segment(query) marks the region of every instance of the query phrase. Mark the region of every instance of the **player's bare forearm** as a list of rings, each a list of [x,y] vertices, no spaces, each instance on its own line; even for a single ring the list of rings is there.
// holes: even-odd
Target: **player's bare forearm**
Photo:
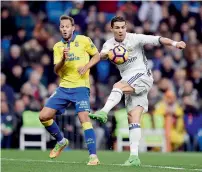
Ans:
[[[62,68],[65,62],[65,58],[62,58],[62,60],[54,66],[54,72],[58,75],[59,70]]]
[[[78,70],[78,71],[80,75],[84,75],[88,70],[100,61],[100,57],[99,53],[96,53],[91,59],[89,62],[90,63],[88,63],[84,66],[79,67]]]
[[[172,40],[168,38],[162,37],[160,39],[161,44],[167,46],[173,46],[179,49],[184,49],[186,47],[186,43],[182,41],[178,42]]]
[[[86,64],[87,69],[89,69],[99,62],[100,61],[100,57],[99,53],[97,53],[90,59],[89,63]]]

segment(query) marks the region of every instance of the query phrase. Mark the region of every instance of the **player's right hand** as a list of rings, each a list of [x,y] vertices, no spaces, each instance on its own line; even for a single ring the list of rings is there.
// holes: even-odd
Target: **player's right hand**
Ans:
[[[63,53],[63,60],[66,60],[68,58],[69,48],[64,48]]]
[[[108,59],[108,53],[100,53],[100,57],[103,61],[104,60]]]
[[[179,42],[177,42],[176,47],[176,48],[180,49],[184,49],[186,47],[186,43],[182,41]]]

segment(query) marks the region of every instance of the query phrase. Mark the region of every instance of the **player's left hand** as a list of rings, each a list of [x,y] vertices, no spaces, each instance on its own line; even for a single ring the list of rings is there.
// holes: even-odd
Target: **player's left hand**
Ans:
[[[80,75],[84,75],[87,71],[89,69],[85,66],[82,66],[78,68],[78,71]]]
[[[179,42],[177,42],[176,47],[176,48],[180,49],[184,49],[186,47],[186,43],[182,41]]]

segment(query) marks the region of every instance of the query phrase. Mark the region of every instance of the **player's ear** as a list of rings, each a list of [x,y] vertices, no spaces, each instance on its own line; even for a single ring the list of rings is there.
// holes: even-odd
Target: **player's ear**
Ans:
[[[73,28],[73,33],[75,30],[75,25],[73,25],[72,30]]]

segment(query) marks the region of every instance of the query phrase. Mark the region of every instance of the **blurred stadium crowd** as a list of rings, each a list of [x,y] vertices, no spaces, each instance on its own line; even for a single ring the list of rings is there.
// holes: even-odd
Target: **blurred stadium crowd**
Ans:
[[[101,50],[103,43],[108,39],[112,37],[110,30],[110,20],[114,15],[123,16],[128,20],[128,32],[131,32],[164,36],[177,41],[183,40],[187,43],[187,47],[183,52],[172,47],[154,47],[149,45],[145,47],[145,51],[149,65],[152,69],[154,78],[154,85],[148,97],[150,102],[149,111],[145,116],[149,117],[148,125],[142,124],[143,127],[157,128],[161,127],[166,129],[166,136],[169,140],[170,150],[184,150],[193,151],[202,150],[199,138],[202,134],[202,6],[201,2],[181,2],[174,1],[158,2],[154,1],[150,2],[135,2],[113,1],[105,2],[101,1],[93,2],[76,1],[72,2],[60,1],[36,2],[32,1],[12,2],[2,2],[1,13],[1,127],[1,131],[2,147],[6,148],[13,147],[18,147],[19,131],[22,124],[22,115],[25,110],[39,111],[48,97],[52,94],[57,86],[58,82],[57,76],[53,73],[53,45],[61,39],[59,32],[59,19],[60,15],[65,14],[72,16],[75,20],[76,26],[75,34],[85,34],[91,38],[99,50]],[[119,73],[115,66],[108,61],[102,61],[91,70],[91,106],[93,110],[101,108],[104,104],[109,94],[114,82],[120,79]],[[105,133],[107,140],[111,139],[110,135],[111,129],[115,128],[116,124],[115,120],[110,120],[108,124],[103,126],[96,125],[100,130],[98,137],[102,141],[101,133]],[[69,126],[65,126],[67,132],[75,132],[74,127],[70,122]],[[161,116],[163,120],[159,120],[156,116]],[[125,107],[119,104],[119,109]]]

